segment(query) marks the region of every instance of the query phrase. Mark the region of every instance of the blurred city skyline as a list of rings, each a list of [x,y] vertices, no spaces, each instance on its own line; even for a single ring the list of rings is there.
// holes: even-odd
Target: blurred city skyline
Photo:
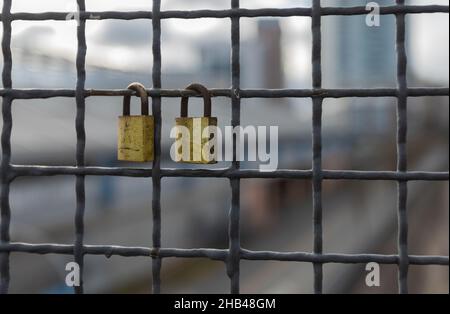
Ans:
[[[151,48],[151,21],[147,20],[121,21],[109,20],[96,21],[88,20],[86,32],[88,46],[87,65],[129,72],[148,72],[152,65]],[[422,14],[408,16],[407,24],[409,71],[421,79],[442,86],[448,86],[448,54],[449,48],[448,31],[449,23],[447,14]],[[198,43],[207,40],[214,42],[229,42],[230,30],[230,19],[209,19],[189,20],[169,19],[162,21],[163,51],[163,72],[190,72],[194,68],[200,66],[202,59],[193,49]],[[13,26],[12,49],[17,51],[24,50],[54,58],[61,58],[73,63],[76,55],[76,21],[14,21]],[[283,36],[283,61],[286,78],[293,86],[308,87],[310,80],[310,19],[306,17],[280,19]],[[12,12],[76,11],[76,0],[46,0],[42,1],[14,0]],[[87,10],[94,11],[117,10],[129,11],[142,10],[151,10],[151,1],[145,0],[129,1],[125,4],[118,0],[92,0],[86,2]],[[162,2],[162,10],[228,9],[230,4],[228,0],[208,1],[201,0],[195,1],[166,0]],[[312,1],[285,0],[279,1],[241,0],[241,7],[246,8],[281,7],[309,7]],[[257,26],[254,20],[243,18],[241,22],[241,37],[243,41],[256,36]],[[406,4],[446,4],[446,0],[409,0]],[[322,0],[322,6],[337,5],[335,0]],[[370,1],[348,1],[345,5],[359,5]],[[384,0],[379,3],[385,5],[394,4],[393,0]],[[429,61],[436,59],[441,61],[437,64]],[[325,77],[327,70],[324,66]],[[324,47],[328,44],[325,40]]]

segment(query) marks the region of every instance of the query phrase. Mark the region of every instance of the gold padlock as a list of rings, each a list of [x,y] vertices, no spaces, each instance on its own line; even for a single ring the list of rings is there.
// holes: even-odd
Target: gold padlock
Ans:
[[[185,127],[188,131],[186,135],[190,138],[186,139],[180,138],[184,135],[180,130],[177,132],[178,136],[177,140],[189,144],[187,145],[180,145],[176,151],[176,162],[199,164],[212,164],[216,163],[216,156],[214,152],[215,142],[216,138],[209,131],[209,127],[217,127],[217,117],[211,117],[211,97],[207,88],[202,85],[194,83],[185,88],[188,90],[199,92],[203,96],[204,104],[204,117],[188,117],[188,97],[182,97],[181,104],[181,117],[176,118],[176,127]],[[205,158],[204,150],[207,149],[209,154]],[[208,146],[212,146],[210,152]],[[187,154],[187,149],[189,149],[189,154]]]
[[[136,91],[141,99],[141,115],[130,115],[130,103],[131,97],[130,95],[126,95],[123,100],[123,116],[119,116],[118,147],[118,160],[122,161],[143,162],[153,161],[154,157],[154,117],[149,115],[149,110],[148,95],[144,86],[139,83],[133,83],[128,86],[128,89]]]

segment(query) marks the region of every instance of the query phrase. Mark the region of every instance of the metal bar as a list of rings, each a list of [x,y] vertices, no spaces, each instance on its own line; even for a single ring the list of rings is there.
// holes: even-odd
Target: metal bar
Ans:
[[[274,252],[266,251],[254,252],[246,250],[242,250],[242,259],[255,260],[291,261],[318,263],[322,264],[325,263],[331,263],[350,264],[376,262],[383,264],[399,264],[399,255],[360,254],[316,254],[304,252]],[[421,265],[448,265],[449,260],[447,256],[410,256],[410,264]]]
[[[161,109],[161,98],[157,96],[152,98],[152,111],[155,118],[154,153],[155,157],[153,164],[152,179],[153,192],[152,195],[153,199],[152,203],[153,225],[153,232],[152,236],[153,246],[158,251],[161,246],[161,173],[160,169],[161,155],[161,130],[162,126]],[[153,54],[153,67],[152,72],[153,88],[160,89],[161,87],[161,27],[160,14],[161,0],[153,0],[153,17],[152,21],[153,33],[153,44],[152,48]],[[159,294],[161,289],[161,281],[160,277],[162,260],[157,256],[152,258],[152,290],[154,294]]]
[[[181,258],[209,258],[213,260],[225,261],[228,254],[228,250],[210,249],[197,249],[157,248],[137,247],[128,247],[112,245],[84,245],[83,250],[85,254],[94,255],[103,255],[108,258],[112,256],[133,257],[144,256],[162,258],[176,257]],[[74,245],[54,244],[7,243],[9,244],[0,245],[0,252],[14,252],[21,253],[44,254],[62,254],[69,255],[73,254],[74,249]]]
[[[255,251],[240,249],[240,259],[251,260],[282,261],[303,262],[310,262],[350,264],[376,262],[382,264],[399,264],[399,255],[365,254],[339,254],[331,253],[319,255],[307,252],[285,252],[263,251]],[[229,251],[225,250],[205,248],[184,249],[170,248],[162,248],[158,250],[146,247],[128,247],[112,245],[84,245],[83,249],[86,254],[95,255],[103,255],[108,258],[112,256],[133,257],[157,255],[162,258],[208,258],[212,260],[226,261]],[[0,252],[40,254],[56,254],[69,255],[73,254],[74,245],[53,244],[7,243],[0,246]],[[414,255],[409,255],[411,265],[432,265],[449,266],[449,256]]]
[[[159,17],[161,19],[188,19],[211,18],[230,18],[234,17],[241,18],[266,17],[292,17],[299,16],[310,17],[312,13],[312,9],[307,7],[298,7],[296,8],[271,8],[249,9],[241,8],[237,9],[219,10],[162,11]],[[149,11],[138,11],[130,12],[108,11],[98,12],[94,11],[80,12],[80,19],[85,20],[94,20],[117,19],[123,20],[144,19],[152,19],[154,14]],[[449,6],[439,5],[409,5],[407,6],[393,5],[380,7],[380,14],[385,15],[402,13],[407,14],[432,13],[449,13]],[[54,20],[67,20],[70,12],[44,12],[38,13],[18,12],[12,14],[12,20],[26,20],[31,21]],[[358,6],[354,7],[322,7],[319,13],[323,16],[337,15],[339,16],[360,15],[364,15],[368,12],[365,6]],[[0,20],[4,18],[0,15]]]
[[[13,99],[8,96],[3,98],[2,105],[2,110],[3,124],[1,140],[2,151],[1,172],[1,201],[0,199],[1,210],[0,215],[1,219],[0,230],[0,244],[8,244],[10,241],[10,232],[11,212],[9,194],[10,191],[9,168],[11,157],[11,143],[12,119],[11,108]],[[11,0],[4,0],[3,5],[2,14],[4,18],[2,21],[3,27],[2,49],[3,55],[3,63],[2,80],[4,88],[12,88],[12,64],[11,45],[12,23],[10,14],[12,2]],[[0,294],[4,294],[8,293],[10,278],[10,264],[9,255],[6,251],[5,253],[0,254]]]
[[[102,167],[38,166],[12,165],[10,169],[10,175],[9,179],[12,180],[17,177],[33,177],[46,176],[69,175],[110,176],[135,177],[152,177],[153,170],[146,168]],[[234,178],[248,179],[252,178],[311,179],[313,170],[299,170],[281,169],[271,172],[260,172],[259,170],[241,169],[236,170],[232,167],[230,168],[208,169],[184,169],[160,168],[160,177],[197,177]],[[405,172],[389,171],[366,171],[344,170],[322,170],[322,180],[361,180],[394,181],[449,181],[450,177],[448,172],[434,172],[412,171]]]
[[[321,88],[317,89],[241,89],[239,94],[240,98],[332,98],[371,97],[397,97],[400,92],[396,89],[385,88],[373,89],[326,89]],[[59,97],[75,97],[76,90],[64,89],[0,89],[0,97],[8,96],[14,99],[40,99]],[[183,89],[147,89],[149,96],[155,97],[179,98],[184,96],[193,97],[201,97],[194,92]],[[443,96],[449,96],[450,93],[449,88],[409,88],[406,90],[408,97]],[[116,97],[130,95],[135,95],[135,92],[125,89],[112,89],[108,90],[94,89],[84,90],[84,97],[90,97],[103,96]],[[211,97],[232,97],[232,89],[209,89]]]
[[[228,237],[229,243],[229,255],[227,263],[227,273],[230,279],[230,290],[231,294],[240,294],[240,203],[240,178],[230,178],[231,194],[231,205],[229,215]],[[240,21],[239,17],[231,17],[231,64],[232,94],[231,98],[232,112],[232,119],[231,123],[233,128],[240,125],[241,118],[240,83]],[[240,167],[240,163],[237,158],[236,152],[237,142],[235,134],[233,140],[233,158],[232,169],[239,171]],[[231,5],[232,9],[239,9],[240,5],[240,0],[231,0]]]
[[[312,165],[313,176],[312,179],[313,201],[313,252],[316,254],[322,254],[323,249],[322,230],[322,140],[322,98],[313,98],[312,130],[312,144],[313,148]],[[312,31],[312,74],[313,88],[317,89],[321,88],[322,82],[321,55],[321,5],[320,0],[313,0],[311,29]],[[321,263],[314,263],[314,291],[317,295],[322,293],[323,277],[323,268]]]
[[[84,93],[86,77],[86,56],[87,48],[85,32],[86,26],[86,20],[80,20],[77,29],[77,37],[78,47],[76,61],[77,74],[76,95],[76,133],[77,137],[76,154],[76,163],[77,167],[83,167],[85,164],[85,148],[86,144],[85,121],[85,100]],[[84,293],[83,282],[84,256],[83,248],[84,230],[85,194],[85,176],[81,174],[76,175],[76,202],[75,225],[75,239],[74,254],[75,262],[79,265],[80,271],[80,286],[74,286],[74,290],[76,294],[80,294]],[[85,0],[77,0],[79,12],[85,11]]]
[[[397,62],[397,81],[399,92],[397,110],[397,171],[402,172],[407,172],[407,118],[407,80],[406,76],[407,68],[407,60],[405,42],[405,15],[399,12],[396,16],[396,32]],[[407,278],[409,265],[408,256],[408,229],[407,206],[408,187],[406,181],[398,181],[398,237],[399,271],[398,275],[399,293],[408,293],[408,287]],[[405,0],[396,0],[397,5],[402,6],[405,4]]]

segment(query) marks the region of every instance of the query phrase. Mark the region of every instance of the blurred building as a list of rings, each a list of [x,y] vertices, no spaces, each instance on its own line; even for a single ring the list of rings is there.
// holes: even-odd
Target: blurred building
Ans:
[[[323,55],[327,75],[324,82],[336,88],[361,88],[396,87],[396,61],[395,46],[396,36],[395,32],[396,26],[394,15],[380,15],[380,26],[370,27],[366,25],[366,15],[357,15],[355,16],[332,16],[324,18],[323,37],[324,46]],[[355,0],[347,4],[353,6],[364,6],[369,2],[365,0]],[[392,5],[392,0],[381,0],[376,2],[381,6]],[[342,1],[328,1],[330,6],[342,6]]]
[[[380,26],[372,27],[366,26],[366,15],[357,15],[355,16],[332,16],[323,18],[323,51],[324,87],[357,89],[362,88],[396,88],[396,78],[395,17],[391,15],[380,15]],[[332,121],[340,125],[327,127],[338,129],[342,132],[348,132],[356,135],[363,134],[383,133],[389,131],[388,126],[393,121],[388,118],[390,116],[393,99],[385,98],[363,98],[355,99],[347,98],[336,101],[340,109],[337,113],[339,118]],[[330,6],[364,6],[369,2],[364,0],[357,0],[344,4],[340,1],[334,0],[326,2]],[[381,6],[393,4],[391,0],[376,1]],[[351,121],[358,123],[349,123]]]

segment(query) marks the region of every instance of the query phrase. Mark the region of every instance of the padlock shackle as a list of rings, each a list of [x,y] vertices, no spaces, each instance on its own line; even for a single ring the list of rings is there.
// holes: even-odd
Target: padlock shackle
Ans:
[[[135,82],[130,84],[127,88],[127,89],[135,91],[140,98],[141,98],[141,115],[145,115],[148,116],[149,114],[149,109],[148,94],[144,86],[140,83]],[[123,101],[123,116],[129,116],[130,114],[130,109],[131,95],[125,95]]]
[[[194,83],[186,87],[186,90],[194,91],[201,94],[204,100],[204,117],[211,117],[211,98],[210,94],[208,90],[205,86],[202,85],[197,83]],[[188,115],[188,105],[189,97],[187,96],[183,96],[181,100],[181,111],[180,116],[183,117],[187,117]]]

